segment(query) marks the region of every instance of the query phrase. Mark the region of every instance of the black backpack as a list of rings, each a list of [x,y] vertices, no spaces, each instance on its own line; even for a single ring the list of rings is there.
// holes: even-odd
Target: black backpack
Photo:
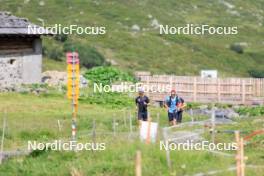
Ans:
[[[170,107],[172,102],[172,97],[170,95],[169,100],[170,101],[166,102],[166,103],[168,107]],[[176,96],[176,106],[179,101],[179,98],[180,97]]]

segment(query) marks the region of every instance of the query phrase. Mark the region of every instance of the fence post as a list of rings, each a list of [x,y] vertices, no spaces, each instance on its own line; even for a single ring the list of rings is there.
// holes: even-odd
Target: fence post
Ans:
[[[150,138],[151,138],[150,134],[151,130],[151,119],[149,116],[148,121],[147,134],[146,140],[146,144],[149,144],[150,142]]]
[[[173,84],[173,80],[171,75],[170,78],[170,89],[173,89],[172,84]]]
[[[129,119],[130,131],[130,135],[132,135],[133,129],[132,125],[132,121],[131,112],[129,115]]]
[[[245,164],[244,159],[245,161],[244,152],[244,141],[242,137],[240,140],[240,153],[241,167],[241,176],[245,176]]]
[[[141,151],[137,151],[136,154],[136,160],[135,167],[135,171],[136,175],[135,173],[136,176],[141,176],[142,175],[141,160]]]
[[[242,103],[245,104],[246,98],[246,86],[245,88],[246,84],[245,86],[245,80],[242,80]]]
[[[3,124],[2,131],[1,146],[1,151],[0,160],[0,164],[2,164],[3,157],[4,157],[3,153],[4,141],[5,134],[6,122],[6,110],[4,113]]]
[[[96,140],[96,123],[94,118],[93,120],[93,124],[92,135],[93,141],[95,144]]]
[[[150,76],[147,76],[147,86],[149,89],[150,85]],[[145,90],[148,97],[150,96],[149,91],[150,90]]]
[[[197,100],[197,79],[198,78],[194,77],[193,84],[193,101],[196,102]]]
[[[217,99],[220,104],[221,101],[221,81],[218,77],[217,82]]]
[[[116,136],[116,121],[114,117],[113,119],[113,128],[114,136]]]
[[[61,132],[61,127],[60,120],[57,120],[57,121],[59,132]]]
[[[240,138],[239,131],[235,131],[235,137],[236,143],[238,148],[237,148],[236,163],[236,174],[237,176],[241,176],[241,169],[240,154]]]
[[[192,122],[194,122],[193,111],[192,107],[190,110],[190,114]]]
[[[212,139],[212,143],[215,143],[215,111],[213,106],[211,117],[211,121],[212,129],[211,129],[212,131],[211,136],[212,134],[211,138],[212,137],[211,141]]]
[[[124,121],[125,129],[127,127],[126,116],[127,115],[125,109],[124,110],[124,115],[123,119],[124,117]]]
[[[171,164],[170,155],[170,151],[168,148],[166,151],[166,155],[167,165],[170,170],[171,168]],[[167,140],[167,129],[165,128],[163,128],[163,135],[164,141],[166,144]]]

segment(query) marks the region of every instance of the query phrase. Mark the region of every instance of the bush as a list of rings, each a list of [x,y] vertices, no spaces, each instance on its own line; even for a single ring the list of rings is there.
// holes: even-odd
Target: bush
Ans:
[[[264,78],[264,69],[263,71],[259,70],[250,70],[248,71],[250,75],[251,76],[255,78]]]
[[[47,57],[54,60],[58,61],[62,61],[63,55],[64,53],[62,49],[56,46],[48,47],[47,47],[44,45],[43,47],[42,54]]]
[[[91,104],[104,105],[104,107],[113,108],[132,107],[134,104],[134,100],[127,96],[127,95],[115,92],[109,92],[107,93],[91,93],[87,95],[84,97],[79,98],[80,102],[87,103]]]
[[[92,47],[79,44],[75,44],[67,42],[66,42],[63,47],[65,52],[69,51],[73,51],[73,50],[78,52],[79,54],[80,64],[85,67],[87,68],[91,68],[97,66],[107,65],[108,64],[105,59],[103,55],[99,53],[96,49]]]
[[[60,61],[64,60],[62,59],[63,57],[63,53],[62,49],[61,49],[58,47],[54,47],[52,48],[47,52],[47,56],[52,59],[55,60]]]
[[[56,34],[54,37],[54,39],[60,42],[64,42],[68,39],[68,35],[64,34]]]
[[[126,81],[135,82],[135,78],[131,75],[127,73],[121,71],[116,68],[110,67],[96,67],[92,69],[91,69],[86,72],[84,76],[86,79],[90,80],[95,83],[102,83],[102,85],[109,85],[113,82],[118,81]]]
[[[237,111],[240,115],[244,115],[255,116],[263,116],[264,114],[264,108],[263,106],[260,106],[256,107],[240,107]]]
[[[24,140],[47,140],[51,138],[55,138],[55,134],[47,130],[41,130],[37,131],[22,131],[19,133],[19,137]]]
[[[231,50],[234,51],[239,54],[243,54],[244,52],[244,51],[243,47],[239,44],[235,43],[236,44],[231,44],[230,47]]]

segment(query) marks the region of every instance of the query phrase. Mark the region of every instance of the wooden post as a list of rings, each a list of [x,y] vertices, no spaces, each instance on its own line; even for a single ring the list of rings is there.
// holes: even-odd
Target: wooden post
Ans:
[[[127,126],[126,117],[127,119],[126,115],[126,111],[124,109],[124,115],[123,113],[124,117],[123,115],[124,120],[124,124],[126,128]]]
[[[211,129],[212,131],[211,136],[212,134],[211,138],[212,137],[211,141],[212,139],[212,143],[215,143],[215,110],[213,109],[212,108],[211,121],[212,128]]]
[[[1,151],[0,160],[0,164],[2,164],[3,157],[4,157],[3,153],[4,143],[5,132],[6,124],[6,110],[4,113],[3,124],[2,131],[1,146]]]
[[[147,76],[147,87],[150,87],[150,76]],[[145,90],[146,91],[146,95],[149,97],[150,96],[149,92],[150,94],[149,90]]]
[[[171,75],[170,78],[170,88],[171,90],[175,88],[173,86],[172,88],[173,83],[173,79]]]
[[[240,156],[241,164],[240,162],[241,172],[241,176],[245,176],[245,164],[244,159],[245,161],[244,152],[244,141],[242,137],[240,140]]]
[[[135,171],[136,175],[135,173],[136,176],[141,176],[142,175],[141,160],[141,151],[137,151],[136,154],[136,160],[135,167]]]
[[[217,82],[217,99],[220,104],[221,101],[221,81],[218,77]]]
[[[196,102],[197,100],[197,79],[198,78],[194,77],[193,86],[193,101]]]
[[[171,169],[171,165],[170,154],[170,150],[168,150],[170,149],[166,150],[166,155],[167,165],[169,169]],[[166,128],[163,128],[163,139],[165,143],[167,140],[167,133]]]
[[[146,143],[149,144],[150,142],[150,138],[151,138],[150,134],[151,130],[151,119],[149,116],[148,120],[148,124],[147,131]]]
[[[132,120],[132,115],[130,111],[129,118],[129,126],[130,128],[129,139],[132,135],[133,131]]]
[[[114,117],[113,122],[113,128],[114,136],[116,136],[116,121]]]
[[[242,103],[245,104],[246,98],[246,86],[245,88],[246,84],[245,86],[245,80],[242,80]]]
[[[194,122],[193,111],[191,107],[190,112],[190,114],[192,122]]]
[[[248,158],[244,156],[244,139],[239,137],[239,131],[235,131],[235,135],[237,146],[238,146],[236,158],[236,172],[237,176],[245,176],[245,160]]]
[[[61,127],[60,120],[57,120],[57,121],[59,132],[61,132]]]
[[[241,167],[240,152],[240,148],[241,150],[240,143],[240,136],[239,131],[235,131],[235,137],[236,143],[238,148],[237,148],[236,163],[236,174],[237,176],[241,176]]]
[[[92,133],[92,137],[94,144],[96,141],[96,123],[94,118],[93,120],[93,126]]]

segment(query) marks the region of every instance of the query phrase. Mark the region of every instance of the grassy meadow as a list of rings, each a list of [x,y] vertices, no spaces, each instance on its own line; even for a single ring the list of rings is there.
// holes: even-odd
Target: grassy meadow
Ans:
[[[128,109],[130,109],[133,118],[133,134],[137,134],[138,129],[135,118],[135,108],[133,104],[133,97],[127,97],[124,95],[114,95],[121,97],[115,99],[128,99],[131,105],[125,106],[119,104],[114,107],[104,104],[93,104],[84,100],[80,101],[79,105],[78,122],[78,141],[83,142],[90,142],[94,141],[90,133],[92,129],[93,119],[96,123],[96,142],[106,142],[106,151],[82,151],[78,152],[56,151],[40,151],[34,154],[8,159],[0,166],[0,175],[10,176],[15,175],[70,175],[74,173],[81,175],[111,176],[134,175],[135,159],[135,154],[138,149],[142,152],[142,171],[143,175],[191,175],[197,173],[224,169],[235,165],[235,159],[232,157],[226,157],[204,151],[171,151],[172,169],[167,168],[165,151],[160,149],[159,143],[147,145],[139,141],[137,137],[129,137],[129,126]],[[48,142],[58,139],[69,140],[71,135],[71,110],[70,101],[66,99],[64,92],[60,92],[52,90],[48,93],[43,93],[39,95],[28,93],[21,94],[17,93],[1,93],[0,98],[0,126],[2,126],[2,119],[6,110],[7,124],[6,135],[4,143],[4,151],[22,149],[26,149],[28,140],[35,140],[39,142]],[[264,165],[264,160],[263,139],[263,135],[254,138],[253,142],[245,147],[245,155],[249,157],[247,164],[252,165]],[[263,128],[263,120],[260,124],[257,119],[263,119],[263,117],[249,117],[237,121],[236,125],[226,125],[217,127],[218,130],[230,129],[234,130],[238,129],[251,131],[257,129]],[[151,107],[151,112],[153,121],[157,121],[156,113],[160,113],[159,123],[161,127],[167,126],[167,117],[164,109]],[[216,135],[216,142],[229,142],[234,141],[234,135],[230,134],[222,134],[220,133]],[[256,169],[246,168],[247,175],[251,175],[262,176],[264,169]],[[235,175],[235,171],[228,171],[217,175],[224,175],[231,176]],[[113,119],[116,118],[116,135],[113,134]],[[185,112],[184,117],[184,121],[190,121],[190,118]],[[63,130],[59,131],[57,123],[59,119]],[[206,140],[211,138],[207,130],[204,136]],[[159,139],[162,139],[162,134],[159,132]],[[199,117],[199,119],[205,119],[205,117]]]
[[[43,60],[42,71],[54,70],[59,71],[66,71],[65,53],[67,48],[81,47],[83,52],[87,51],[85,57],[80,57],[80,61],[88,59],[92,62],[99,58],[112,63],[111,67],[93,69],[82,67],[81,72],[88,80],[89,84],[93,82],[111,84],[116,81],[136,82],[132,74],[136,71],[150,71],[154,74],[195,75],[199,75],[201,70],[213,69],[218,71],[218,77],[251,77],[250,71],[264,72],[264,0],[249,1],[241,0],[206,0],[202,1],[194,0],[187,1],[181,0],[77,0],[0,0],[0,11],[8,11],[16,16],[26,18],[34,24],[52,27],[57,23],[63,26],[78,25],[83,27],[92,26],[101,26],[106,27],[106,35],[68,35],[66,41],[49,36],[42,36],[43,50]],[[107,150],[101,151],[64,151],[38,150],[26,156],[12,157],[4,161],[0,166],[0,176],[42,176],[46,175],[57,176],[135,176],[135,159],[136,151],[140,150],[142,154],[142,176],[189,176],[212,171],[223,170],[235,166],[235,156],[228,157],[206,151],[170,151],[172,167],[168,169],[165,150],[160,150],[160,142],[163,138],[161,129],[168,126],[167,112],[162,108],[150,105],[149,109],[153,122],[159,122],[158,141],[153,144],[146,144],[138,139],[139,130],[136,118],[136,108],[134,102],[135,94],[105,93],[93,93],[91,89],[81,89],[79,101],[77,123],[77,134],[78,142],[104,142]],[[39,94],[24,92],[0,92],[0,138],[3,133],[2,127],[5,117],[7,123],[5,134],[3,151],[27,150],[28,141],[49,142],[60,139],[68,142],[71,138],[71,101],[66,98],[66,86],[50,88],[45,84],[31,86],[43,86],[45,91]],[[178,27],[190,24],[233,27],[238,27],[238,35],[160,35],[156,26],[160,24]],[[234,120],[235,124],[216,126],[217,130],[237,130],[246,131],[240,135],[245,136],[255,130],[264,128],[264,112],[263,107],[247,107],[240,110],[242,117]],[[246,176],[263,176],[264,170],[264,136],[260,135],[253,138],[245,147],[245,154],[248,158],[246,172]],[[235,138],[233,134],[217,133],[214,142],[232,142]],[[210,131],[200,126],[192,126],[178,129],[184,131],[193,131],[198,128],[204,130],[202,137],[206,140],[211,140]],[[216,173],[215,176],[235,176],[235,170]],[[235,44],[243,47],[241,53],[232,50],[230,46]],[[184,112],[183,122],[189,122],[192,118]],[[204,116],[196,116],[196,120],[204,120],[208,118]],[[95,137],[91,134],[95,123]],[[198,108],[199,104],[192,104],[194,108]],[[231,150],[228,154],[236,154]],[[105,66],[104,63],[95,66]],[[224,107],[229,105],[218,105]],[[58,121],[61,126],[59,130]],[[263,166],[256,168],[252,166]]]

